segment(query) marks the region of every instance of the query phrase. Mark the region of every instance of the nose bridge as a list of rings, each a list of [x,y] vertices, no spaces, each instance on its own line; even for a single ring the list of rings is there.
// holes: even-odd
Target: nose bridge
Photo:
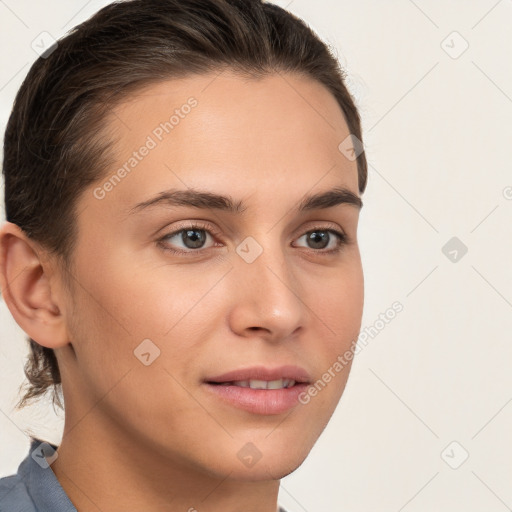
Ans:
[[[237,248],[238,257],[232,277],[237,283],[238,292],[233,314],[234,324],[237,330],[260,327],[281,337],[291,334],[299,326],[304,323],[305,306],[300,297],[300,284],[295,277],[287,256],[280,242],[273,239],[271,234],[258,237],[259,241],[248,237]]]

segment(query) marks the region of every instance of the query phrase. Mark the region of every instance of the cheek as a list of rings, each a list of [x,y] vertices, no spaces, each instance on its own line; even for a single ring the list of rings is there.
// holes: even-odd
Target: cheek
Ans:
[[[314,352],[310,354],[310,359],[315,361],[315,366],[318,372],[315,388],[317,392],[309,398],[312,402],[307,406],[319,418],[324,418],[326,422],[333,412],[343,393],[349,376],[354,357],[353,352],[358,338],[361,325],[364,297],[364,282],[361,264],[355,264],[341,272],[338,277],[332,280],[333,284],[324,288],[326,292],[315,294],[312,308],[316,314],[316,325],[312,330],[320,334]]]
[[[166,265],[145,265],[130,263],[134,259],[110,257],[102,260],[96,258],[94,267],[82,265],[79,274],[81,283],[79,304],[75,307],[74,317],[79,318],[82,342],[78,350],[91,363],[98,362],[103,367],[114,368],[117,375],[123,367],[128,368],[135,363],[139,363],[134,352],[145,339],[151,340],[160,352],[160,361],[177,368],[186,363],[193,355],[197,342],[204,334],[212,331],[211,326],[219,314],[212,306],[208,293],[223,274],[203,272],[199,278],[191,265],[179,269]]]
[[[364,282],[361,264],[354,264],[328,280],[323,282],[323,289],[319,289],[318,282],[315,286],[315,292],[310,293],[311,308],[316,315],[319,328],[326,333],[325,339],[329,348],[339,350],[350,344],[350,342],[358,337],[361,324],[364,301]]]
[[[173,428],[178,428],[180,415],[186,413],[193,404],[179,383],[185,381],[186,369],[190,368],[195,356],[194,348],[195,330],[186,320],[186,314],[198,300],[195,293],[185,297],[181,290],[175,294],[165,290],[165,283],[143,279],[141,274],[126,272],[119,266],[108,266],[103,263],[103,278],[96,272],[89,272],[84,275],[73,314],[74,322],[73,343],[78,361],[77,369],[81,376],[77,381],[93,403],[100,403],[99,409],[110,414],[128,428],[137,428],[144,417],[144,413],[155,414],[154,423],[148,431],[161,425],[164,420],[172,423]],[[142,416],[128,418],[126,409],[140,411]],[[169,397],[172,397],[173,413],[169,412]],[[190,329],[187,336],[183,336],[183,325]],[[150,353],[144,363],[144,353]],[[157,388],[163,393],[154,393]],[[182,285],[175,283],[178,288]]]

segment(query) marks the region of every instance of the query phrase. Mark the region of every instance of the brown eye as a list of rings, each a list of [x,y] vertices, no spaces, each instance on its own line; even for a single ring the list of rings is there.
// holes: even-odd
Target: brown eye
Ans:
[[[181,242],[183,242],[186,247],[192,249],[201,248],[204,244],[206,240],[205,230],[193,229],[181,230]]]
[[[300,239],[305,238],[307,248],[329,253],[337,251],[347,242],[347,238],[345,234],[331,229],[324,229],[318,228],[313,230],[310,230],[299,238]]]
[[[198,225],[192,225],[172,232],[162,237],[159,241],[160,245],[166,250],[176,253],[189,253],[200,252],[201,250],[210,248],[206,245],[209,237],[213,241],[213,236],[210,230]]]

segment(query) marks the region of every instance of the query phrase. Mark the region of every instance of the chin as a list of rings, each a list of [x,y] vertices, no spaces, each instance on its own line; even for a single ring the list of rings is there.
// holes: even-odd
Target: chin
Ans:
[[[279,480],[289,475],[299,468],[307,457],[307,453],[303,454],[294,454],[292,457],[282,458],[278,455],[270,457],[265,461],[261,459],[252,467],[243,468],[238,465],[228,470],[230,480],[245,481],[258,481]]]
[[[314,442],[310,439],[294,437],[285,432],[279,433],[275,432],[268,436],[268,431],[260,437],[252,436],[253,441],[235,441],[235,450],[228,450],[228,453],[233,453],[234,457],[226,454],[223,459],[218,461],[220,470],[224,475],[229,474],[229,478],[234,480],[247,481],[279,480],[293,472],[303,463],[310,451]]]

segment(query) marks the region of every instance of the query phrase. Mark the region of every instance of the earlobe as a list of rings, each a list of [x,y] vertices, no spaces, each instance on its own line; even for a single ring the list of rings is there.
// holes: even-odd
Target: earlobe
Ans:
[[[41,345],[50,348],[56,348],[66,345],[68,341],[66,325],[60,309],[56,301],[55,292],[52,296],[51,281],[48,274],[49,270],[49,262],[44,263],[36,249],[37,245],[27,237],[25,233],[16,225],[6,221],[0,229],[0,284],[3,298],[18,325],[35,341]]]

